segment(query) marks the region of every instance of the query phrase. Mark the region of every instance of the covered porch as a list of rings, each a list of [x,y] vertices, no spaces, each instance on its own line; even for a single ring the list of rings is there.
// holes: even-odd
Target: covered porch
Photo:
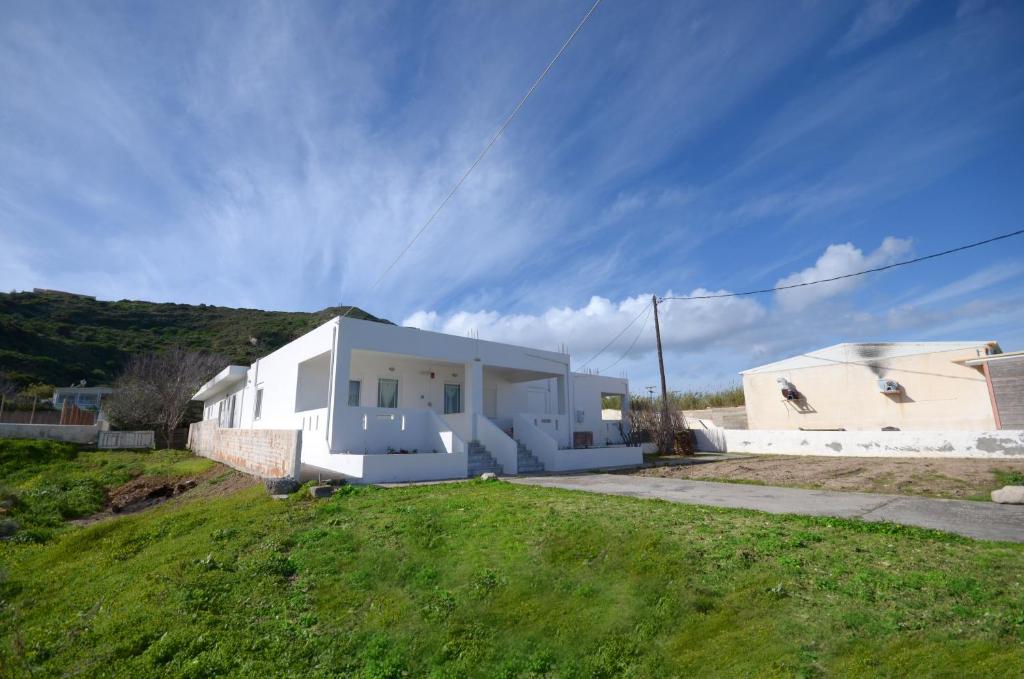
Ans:
[[[344,392],[336,394],[334,400],[334,430],[332,452],[347,452],[367,454],[429,452],[440,450],[434,429],[448,427],[463,444],[480,440],[480,415],[510,436],[516,415],[530,414],[563,448],[569,441],[565,374],[488,365],[477,359],[464,362],[447,361],[390,352],[354,349],[350,353]]]

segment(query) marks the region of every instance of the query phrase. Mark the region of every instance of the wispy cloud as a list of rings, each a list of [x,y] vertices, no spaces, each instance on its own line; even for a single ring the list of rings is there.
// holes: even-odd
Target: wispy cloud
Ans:
[[[917,4],[919,0],[869,0],[866,5],[856,16],[850,28],[833,49],[833,54],[839,54],[853,50],[885,34],[898,24],[909,11]]]
[[[378,287],[371,286],[460,175],[580,17],[575,2],[513,4],[499,8],[474,4],[356,3],[347,5],[194,3],[167,5],[13,3],[0,24],[0,84],[5,92],[0,141],[0,288],[58,287],[101,295],[289,309],[356,303],[379,315],[551,347],[565,341],[581,356],[607,341],[645,291],[743,289],[891,259],[900,240],[871,251],[896,225],[922,247],[935,235],[964,234],[956,215],[970,214],[994,229],[1018,213],[1024,74],[1018,55],[1024,8],[996,2],[954,15],[901,3],[873,3],[855,9],[843,3],[604,5],[491,153],[439,218]],[[867,314],[884,329],[886,313],[868,293],[875,288],[835,286],[825,320],[809,298],[666,306],[666,334],[679,380],[731,374],[748,361],[861,330],[856,314]],[[975,261],[960,274],[928,272],[910,286],[933,305],[966,299],[971,285],[1020,289],[1020,278]],[[833,43],[842,46],[842,58],[828,58]],[[636,351],[651,345],[647,327]]]

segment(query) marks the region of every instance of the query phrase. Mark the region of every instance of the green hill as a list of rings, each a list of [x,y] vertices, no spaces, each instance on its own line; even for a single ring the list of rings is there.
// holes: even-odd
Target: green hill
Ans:
[[[92,385],[108,383],[116,377],[127,358],[132,354],[160,349],[175,344],[219,354],[234,363],[248,364],[336,316],[345,314],[349,307],[331,307],[315,312],[287,312],[124,300],[118,301],[99,301],[91,297],[57,292],[28,292],[0,293],[0,375],[23,385],[39,382],[63,386],[85,379]],[[386,322],[358,308],[353,308],[348,317]]]

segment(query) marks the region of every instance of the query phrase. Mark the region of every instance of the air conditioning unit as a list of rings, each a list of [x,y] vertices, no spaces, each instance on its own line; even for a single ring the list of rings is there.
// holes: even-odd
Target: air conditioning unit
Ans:
[[[878,388],[881,393],[888,394],[896,394],[901,392],[902,388],[900,384],[893,380],[881,379],[877,381]]]
[[[780,387],[783,398],[788,401],[799,400],[802,398],[800,394],[793,384],[784,378],[778,378],[776,380]]]

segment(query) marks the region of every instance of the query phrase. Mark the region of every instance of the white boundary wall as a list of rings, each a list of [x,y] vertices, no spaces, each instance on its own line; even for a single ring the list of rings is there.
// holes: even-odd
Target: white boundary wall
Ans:
[[[97,448],[102,449],[155,449],[155,431],[105,431],[99,433]]]
[[[105,430],[107,424],[104,420],[92,425],[27,424],[0,423],[0,438],[27,439],[40,439],[85,444],[95,444],[100,432]]]
[[[732,430],[717,428],[695,430],[698,450],[708,452],[866,457],[977,458],[993,459],[1024,458],[1024,430],[970,431],[812,431],[770,430]]]

